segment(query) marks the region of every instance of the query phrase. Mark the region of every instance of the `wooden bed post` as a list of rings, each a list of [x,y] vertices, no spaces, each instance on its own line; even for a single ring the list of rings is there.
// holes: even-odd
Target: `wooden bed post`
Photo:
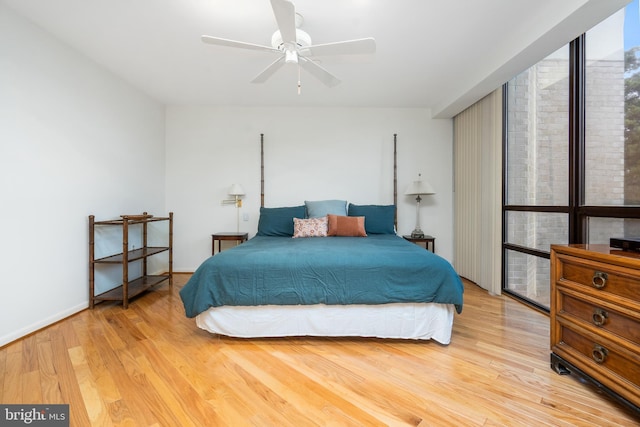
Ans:
[[[397,212],[398,208],[397,203],[397,134],[394,134],[393,153],[393,158],[394,162],[393,173],[394,174],[393,181],[393,192],[394,190],[393,199],[395,208],[394,221],[394,226],[397,231]]]
[[[260,134],[261,154],[261,172],[260,170],[261,176],[261,207],[264,207],[264,134]]]

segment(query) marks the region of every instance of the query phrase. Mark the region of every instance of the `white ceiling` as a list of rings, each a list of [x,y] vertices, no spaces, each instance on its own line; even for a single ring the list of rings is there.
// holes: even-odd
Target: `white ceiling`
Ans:
[[[369,37],[376,38],[377,52],[372,56],[322,58],[321,65],[343,81],[336,87],[329,89],[302,70],[302,94],[297,95],[297,68],[288,64],[264,84],[253,84],[249,81],[275,59],[272,53],[228,48],[203,44],[199,39],[202,34],[266,45],[277,28],[269,0],[0,0],[53,35],[165,104],[228,106],[320,106],[429,107],[435,117],[450,117],[497,87],[516,74],[563,45],[623,6],[628,0],[294,0],[296,11],[304,17],[303,30],[310,34],[314,44]]]

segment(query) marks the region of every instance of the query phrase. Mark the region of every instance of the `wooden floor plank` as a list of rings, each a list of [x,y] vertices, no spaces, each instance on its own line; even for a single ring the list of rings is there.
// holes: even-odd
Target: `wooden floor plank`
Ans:
[[[114,341],[110,324],[105,323],[101,329],[100,333],[92,334],[91,338],[102,360],[101,361],[104,365],[104,369],[109,372],[116,387],[117,391],[108,393],[111,395],[117,394],[121,396],[121,399],[114,402],[106,402],[115,424],[126,422],[133,421],[135,425],[151,425],[157,421],[145,403],[138,400],[139,393],[138,390],[140,386],[126,371],[123,362],[119,357],[119,352],[121,340],[119,339],[115,340],[118,346],[114,349],[111,345]],[[105,319],[100,313],[96,313],[99,319]]]
[[[434,342],[348,338],[298,338],[246,340],[212,335],[197,328],[193,319],[185,318],[178,292],[190,276],[177,273],[172,290],[164,284],[132,301],[128,310],[115,303],[103,303],[0,349],[0,403],[70,403],[72,425],[154,426],[179,425],[208,426],[419,426],[448,425],[471,426],[563,426],[586,425],[628,426],[640,425],[639,415],[572,376],[560,376],[549,368],[549,317],[506,297],[492,295],[465,281],[465,308],[455,318],[451,345],[445,346]]]
[[[122,397],[115,383],[110,371],[108,370],[99,350],[92,337],[101,334],[101,330],[95,323],[89,324],[75,320],[74,323],[75,334],[82,343],[82,347],[87,365],[90,370],[92,380],[97,388],[103,402],[107,404],[119,401]]]
[[[70,359],[73,366],[84,405],[91,423],[91,425],[99,425],[107,427],[113,425],[108,409],[104,402],[90,369],[87,359],[82,347],[74,347],[69,349]]]
[[[25,372],[22,375],[21,382],[23,385],[22,389],[23,393],[22,401],[35,404],[43,402],[43,397],[41,383],[41,374],[39,370],[33,370],[35,371]]]
[[[24,385],[22,382],[22,366],[23,358],[21,353],[17,352],[7,352],[3,375],[3,404],[14,404],[23,403],[23,391]]]
[[[54,364],[53,349],[49,340],[41,340],[38,344],[38,355],[40,374],[40,385],[42,397],[42,401],[39,403],[58,404],[69,403],[64,401],[60,389],[60,383]],[[46,337],[50,337],[48,333]]]
[[[56,330],[55,333],[51,333],[52,360],[59,384],[59,389],[63,402],[70,404],[70,425],[90,425],[90,421],[87,412],[86,408],[83,403],[82,395],[80,391],[80,386],[69,355],[69,349],[66,344],[64,333],[60,330]]]
[[[143,368],[149,381],[160,394],[164,396],[162,401],[171,403],[167,406],[175,415],[179,415],[180,425],[198,425],[198,420],[207,419],[214,425],[218,424],[220,420],[216,412],[209,405],[205,404],[202,397],[181,374],[179,370],[166,359],[161,351],[156,348],[151,341],[146,340],[140,343],[144,354],[139,358],[138,362]]]
[[[37,340],[35,335],[32,335],[25,337],[23,341],[22,352],[23,359],[22,364],[22,368],[23,372],[30,372],[38,370]]]

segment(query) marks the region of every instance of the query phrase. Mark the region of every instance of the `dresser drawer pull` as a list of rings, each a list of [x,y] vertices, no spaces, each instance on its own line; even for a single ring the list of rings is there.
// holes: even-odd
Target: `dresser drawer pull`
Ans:
[[[604,363],[608,355],[608,350],[605,348],[601,346],[596,344],[593,349],[592,351],[592,355],[593,359],[596,363],[600,364]]]
[[[592,318],[594,325],[599,326],[603,326],[606,322],[608,318],[608,314],[605,310],[597,308],[594,311]]]
[[[597,271],[593,274],[592,280],[592,284],[595,288],[600,289],[604,288],[607,282],[608,278],[608,274],[603,272]]]

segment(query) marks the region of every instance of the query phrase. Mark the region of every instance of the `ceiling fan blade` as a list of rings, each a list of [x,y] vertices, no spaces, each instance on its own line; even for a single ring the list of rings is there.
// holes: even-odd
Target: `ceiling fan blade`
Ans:
[[[279,50],[272,47],[254,44],[220,38],[204,35],[202,35],[201,38],[202,42],[215,45],[222,46],[253,50],[270,51],[268,52],[282,53]]]
[[[300,55],[299,56],[299,65],[315,77],[324,83],[327,87],[333,87],[340,84],[340,80],[325,69],[316,63]]]
[[[374,38],[364,38],[362,39],[350,40],[338,42],[308,46],[301,49],[301,53],[311,56],[334,55],[359,54],[368,54],[375,53],[376,49],[376,43]]]
[[[254,78],[250,83],[263,83],[275,73],[279,69],[285,64],[285,56],[283,55],[273,62]]]
[[[283,42],[288,43],[286,42],[296,43],[297,39],[296,35],[295,14],[295,5],[289,0],[271,0],[271,4]]]

